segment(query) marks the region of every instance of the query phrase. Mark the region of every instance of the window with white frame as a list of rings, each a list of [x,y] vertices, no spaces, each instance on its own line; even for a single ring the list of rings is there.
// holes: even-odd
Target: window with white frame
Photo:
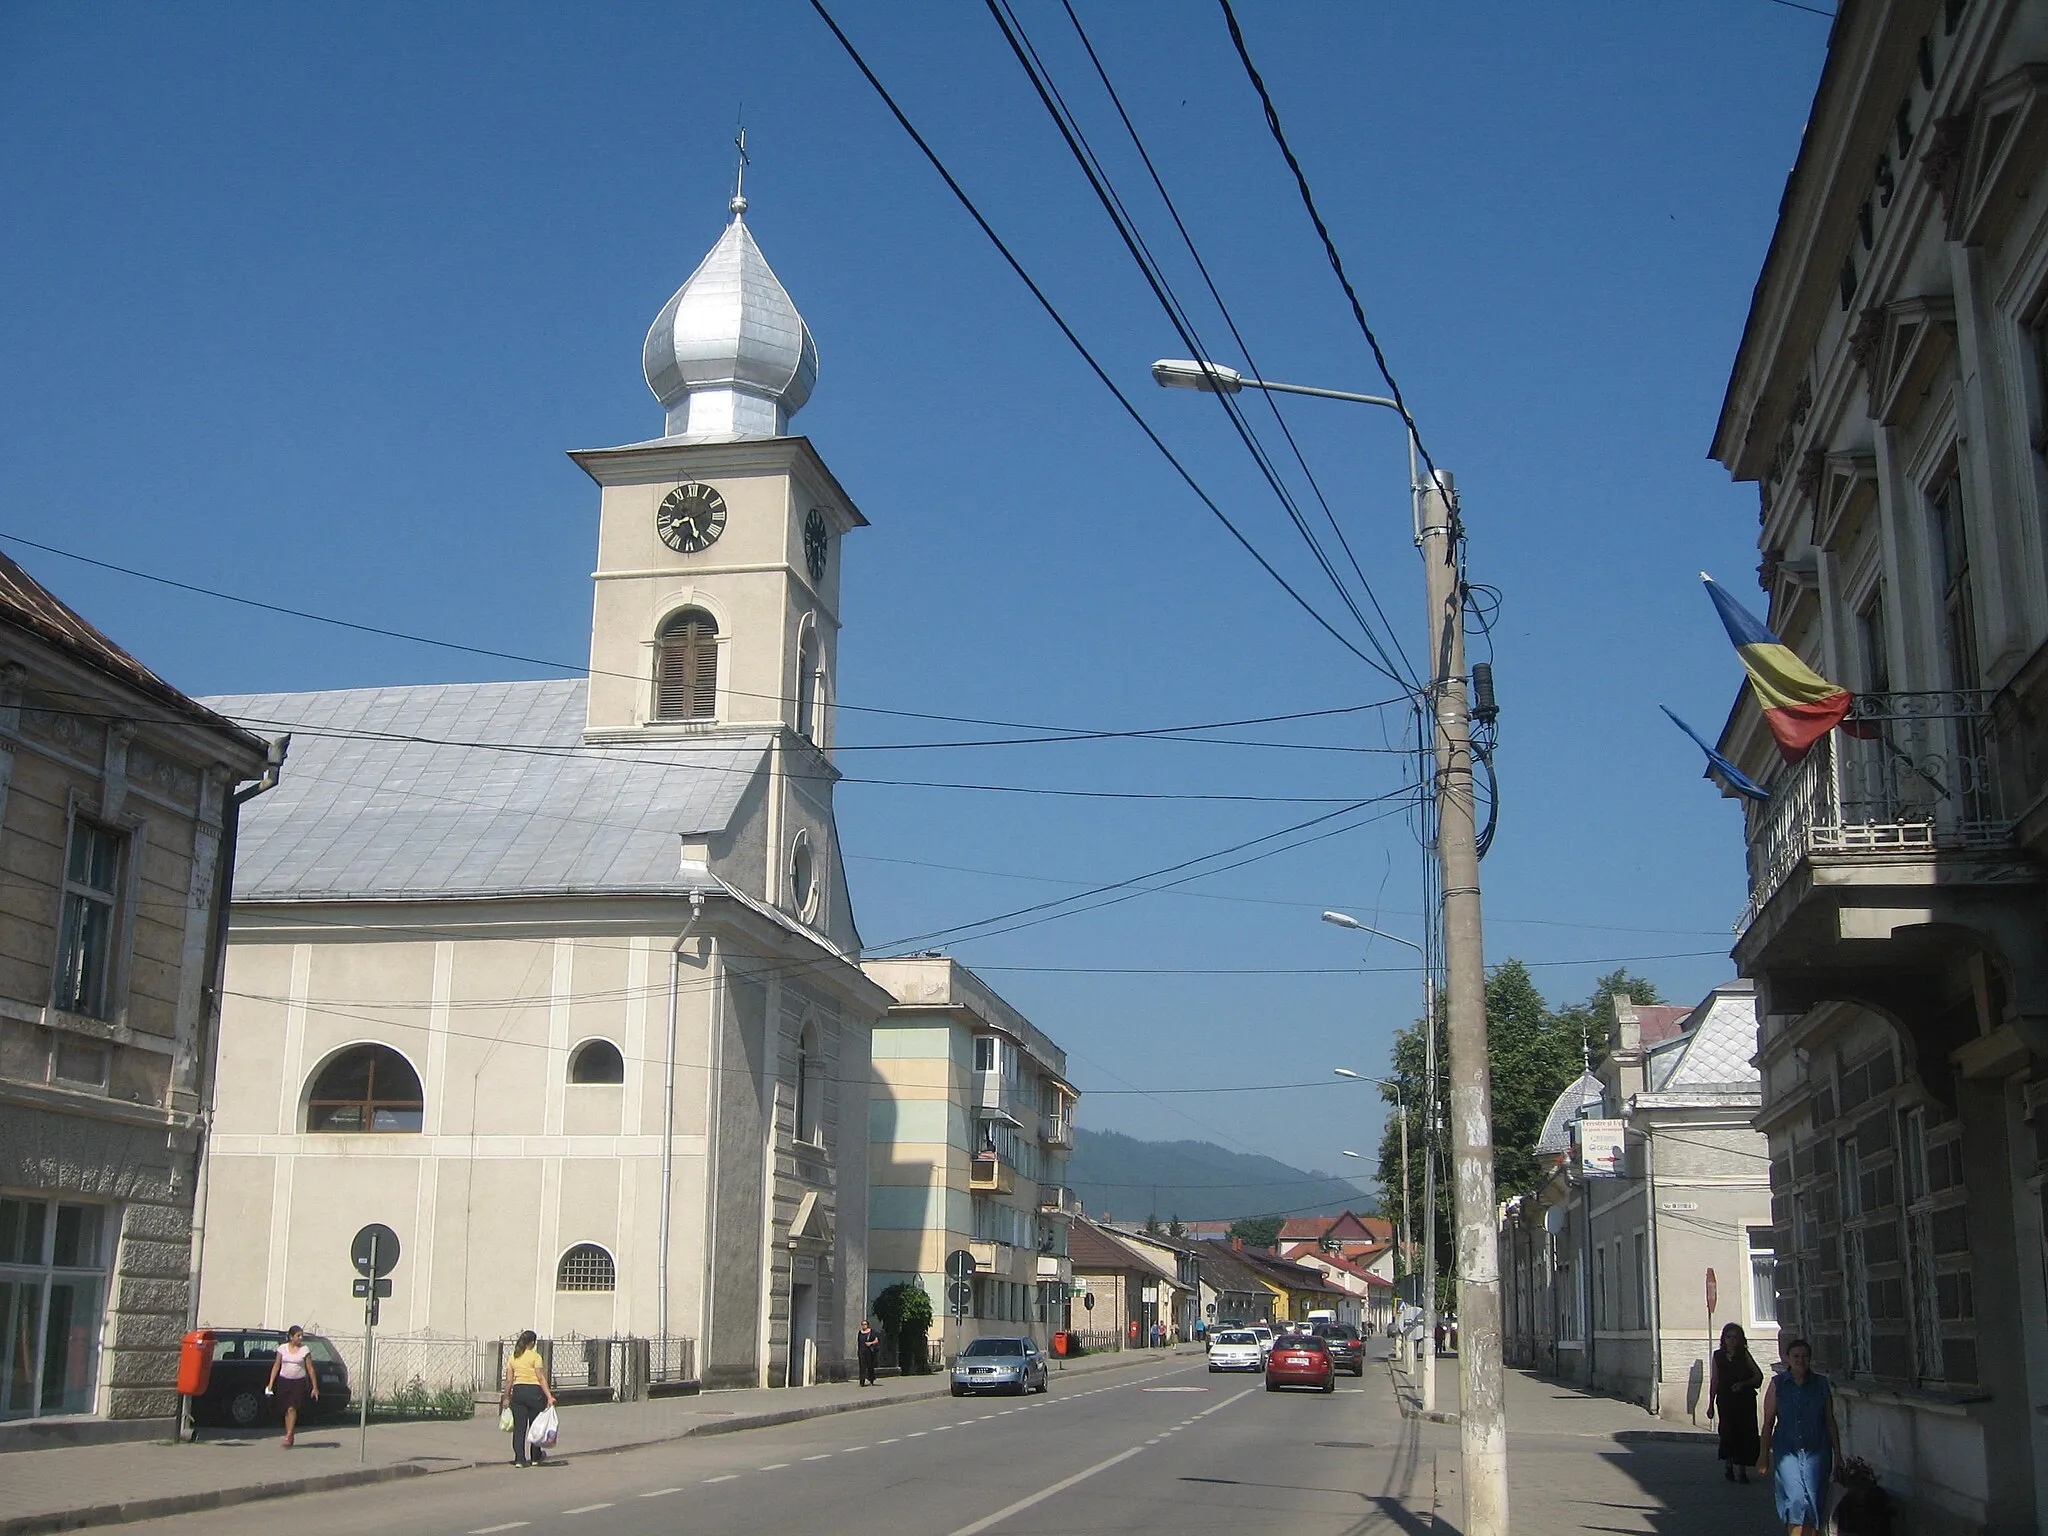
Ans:
[[[1746,1232],[1751,1295],[1750,1316],[1753,1322],[1760,1325],[1777,1323],[1775,1229],[1767,1227],[1749,1227]]]
[[[97,1017],[111,1016],[115,948],[120,928],[120,889],[127,839],[124,833],[77,814],[71,821],[66,856],[54,990],[55,1005],[62,1010]]]

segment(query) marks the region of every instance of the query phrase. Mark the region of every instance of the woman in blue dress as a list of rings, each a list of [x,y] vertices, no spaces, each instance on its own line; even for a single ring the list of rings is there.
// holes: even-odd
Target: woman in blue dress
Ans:
[[[1807,1340],[1795,1340],[1785,1349],[1786,1372],[1776,1375],[1765,1395],[1762,1412],[1761,1439],[1766,1450],[1757,1468],[1759,1475],[1774,1476],[1777,1512],[1792,1536],[1820,1536],[1834,1467],[1839,1455],[1839,1439],[1828,1378],[1812,1371],[1812,1350]]]

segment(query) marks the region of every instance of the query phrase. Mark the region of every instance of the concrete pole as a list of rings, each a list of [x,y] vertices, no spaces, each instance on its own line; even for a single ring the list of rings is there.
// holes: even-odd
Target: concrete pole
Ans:
[[[1425,958],[1424,1004],[1425,1046],[1425,1087],[1424,1150],[1425,1169],[1424,1216],[1424,1272],[1422,1337],[1416,1369],[1421,1373],[1422,1410],[1427,1413],[1436,1411],[1436,1352],[1434,1335],[1437,1318],[1436,1212],[1437,1208],[1436,1161],[1435,1150],[1438,1132],[1438,1065],[1434,983],[1428,972]]]
[[[1397,1109],[1401,1117],[1400,1127],[1402,1187],[1401,1222],[1401,1265],[1404,1273],[1412,1272],[1414,1258],[1410,1217],[1410,1189],[1409,1129],[1405,1103],[1397,1089]]]
[[[1505,1536],[1509,1529],[1501,1315],[1480,894],[1464,638],[1464,598],[1449,476],[1440,473],[1421,496],[1420,543],[1426,573],[1438,767],[1436,805],[1446,958],[1447,1034],[1450,1056],[1450,1100],[1459,1291],[1460,1432],[1465,1500],[1464,1536]]]

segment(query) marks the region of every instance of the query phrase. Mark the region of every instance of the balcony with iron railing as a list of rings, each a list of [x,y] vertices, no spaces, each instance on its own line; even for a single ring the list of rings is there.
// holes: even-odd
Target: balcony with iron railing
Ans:
[[[1044,1185],[1039,1189],[1039,1214],[1072,1218],[1080,1213],[1080,1202],[1072,1190],[1064,1186]]]
[[[1073,1124],[1070,1108],[1055,1112],[1048,1112],[1043,1115],[1041,1140],[1044,1145],[1054,1148],[1069,1149],[1073,1146]]]
[[[1771,786],[1772,797],[1753,813],[1748,851],[1750,898],[1736,931],[1746,934],[1801,866],[1818,861],[1850,864],[1930,860],[1941,854],[2003,849],[2010,843],[2014,823],[2002,790],[1988,691],[1951,690],[1858,695],[1848,718]]]

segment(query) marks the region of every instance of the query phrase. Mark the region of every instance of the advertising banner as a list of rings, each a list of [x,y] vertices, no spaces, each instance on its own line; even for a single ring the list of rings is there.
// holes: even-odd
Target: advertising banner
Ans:
[[[1622,1174],[1625,1161],[1625,1122],[1618,1119],[1588,1119],[1577,1122],[1577,1136],[1581,1177],[1617,1177]]]

